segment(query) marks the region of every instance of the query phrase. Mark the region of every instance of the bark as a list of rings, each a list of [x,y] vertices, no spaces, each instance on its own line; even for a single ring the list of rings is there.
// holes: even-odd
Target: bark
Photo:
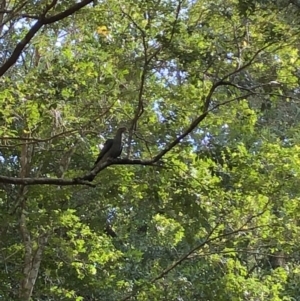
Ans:
[[[26,226],[26,216],[24,212],[22,212],[21,217],[20,226],[20,230],[23,237],[23,241],[25,249],[25,254],[23,272],[23,278],[20,285],[19,299],[23,301],[30,301],[38,274],[40,265],[41,264],[43,251],[48,239],[47,235],[41,235],[38,239],[38,243],[36,249],[33,248],[33,244],[31,240],[30,234]]]
[[[20,285],[19,295],[19,299],[23,301],[29,301],[32,295],[33,290],[35,282],[37,278],[40,265],[42,257],[42,252],[45,245],[47,241],[47,237],[45,235],[41,235],[38,239],[37,246],[34,250],[32,239],[31,241],[31,236],[26,224],[26,202],[27,198],[28,186],[20,185],[19,196],[18,202],[15,208],[14,213],[20,206],[21,210],[19,225],[19,228],[23,243],[25,252],[24,258],[23,275]],[[20,158],[20,178],[28,177],[29,173],[30,173],[32,156],[34,152],[34,145],[26,143],[22,146]]]

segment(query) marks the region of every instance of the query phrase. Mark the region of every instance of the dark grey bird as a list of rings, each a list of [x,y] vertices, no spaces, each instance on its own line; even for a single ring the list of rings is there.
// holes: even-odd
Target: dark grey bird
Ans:
[[[107,160],[109,158],[116,158],[120,156],[122,152],[123,147],[122,146],[122,134],[128,130],[124,127],[122,127],[118,129],[116,134],[114,138],[106,140],[106,141],[101,151],[96,160],[92,169],[93,170],[99,162],[103,162]]]

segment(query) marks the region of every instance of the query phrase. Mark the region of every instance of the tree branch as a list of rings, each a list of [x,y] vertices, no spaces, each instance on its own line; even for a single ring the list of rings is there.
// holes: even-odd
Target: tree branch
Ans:
[[[1,76],[12,66],[13,66],[21,54],[26,45],[29,43],[34,36],[40,29],[43,25],[43,24],[39,19],[31,28],[25,36],[16,46],[12,54],[11,55],[3,65],[1,66],[0,71],[0,76]]]
[[[82,177],[72,179],[50,178],[18,178],[12,177],[0,176],[0,183],[22,185],[57,185],[62,186],[81,185],[85,185],[95,187],[95,185],[88,182],[95,180],[94,179],[99,172],[104,169],[111,165],[139,165],[148,166],[163,167],[163,164],[159,164],[159,160],[168,152],[172,149],[184,139],[189,133],[193,131],[200,122],[206,117],[208,113],[223,105],[239,100],[246,98],[255,93],[249,93],[244,95],[228,100],[222,103],[216,105],[210,109],[206,111],[192,122],[192,123],[186,131],[179,136],[164,149],[154,157],[152,159],[144,160],[123,158],[125,159],[111,159],[101,164],[87,174]]]
[[[93,0],[83,0],[83,1],[76,4],[64,11],[53,16],[46,18],[45,19],[43,23],[44,24],[50,24],[61,20],[71,15],[85,6],[93,2]]]
[[[206,106],[206,111],[194,120],[189,127],[163,150],[158,154],[154,157],[153,162],[157,162],[160,159],[168,152],[178,144],[189,134],[198,126],[200,122],[204,120],[208,113],[223,105],[239,100],[249,97],[249,96],[255,94],[253,93],[249,93],[232,99],[221,103],[216,105],[212,108],[208,109],[210,103],[210,99],[212,95],[215,90],[221,84],[217,84],[212,87],[207,99],[206,98],[206,103],[205,108]]]
[[[163,278],[166,275],[173,270],[184,261],[188,259],[194,253],[210,243],[222,239],[230,239],[231,236],[236,234],[250,232],[254,230],[260,229],[264,227],[270,227],[270,225],[266,224],[250,227],[248,226],[252,220],[263,215],[266,211],[270,203],[270,200],[268,200],[261,211],[257,213],[250,216],[241,226],[234,230],[225,233],[221,230],[221,234],[217,233],[213,236],[221,223],[219,222],[212,228],[206,236],[203,241],[193,248],[188,252],[180,257],[180,258],[172,263],[157,276],[153,278],[148,282],[153,283]],[[143,284],[137,286],[134,291],[121,300],[121,301],[125,301],[130,299],[137,294],[138,290],[143,288]]]
[[[189,258],[190,255],[204,247],[206,245],[217,240],[228,237],[232,235],[237,234],[243,232],[251,232],[251,231],[265,227],[269,227],[269,225],[260,225],[247,228],[244,228],[246,224],[244,224],[240,227],[237,229],[230,232],[217,235],[213,237],[212,236],[219,225],[218,223],[208,234],[206,237],[200,244],[193,248],[187,253],[182,256],[177,260],[174,262],[164,270],[157,276],[150,280],[149,281],[150,283],[154,283],[162,278],[166,275],[173,270],[184,261]],[[142,289],[144,285],[138,285],[133,292],[129,294],[120,301],[125,301],[130,299],[138,293],[138,290]]]
[[[62,186],[81,185],[85,185],[89,186],[94,187],[96,186],[92,184],[81,179],[71,179],[51,178],[20,178],[14,177],[0,176],[0,183],[10,184],[21,185],[57,185]]]
[[[53,23],[63,19],[69,16],[83,7],[87,5],[94,0],[84,0],[76,4],[64,11],[53,16],[46,18],[45,15],[52,7],[52,6],[40,16],[38,21],[32,26],[25,36],[16,46],[14,50],[10,56],[6,61],[0,68],[0,76],[4,75],[7,70],[15,64],[21,54],[23,50],[29,43],[35,35],[44,25]]]
[[[219,82],[220,83],[224,82],[225,80],[238,73],[250,66],[253,63],[257,56],[267,48],[274,44],[275,43],[269,43],[260,49],[256,51],[252,57],[248,62],[241,66],[240,66],[235,70],[229,73],[222,78]]]

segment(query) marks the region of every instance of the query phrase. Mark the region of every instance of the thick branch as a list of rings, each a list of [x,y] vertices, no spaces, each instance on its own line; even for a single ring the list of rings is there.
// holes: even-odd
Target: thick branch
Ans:
[[[187,136],[199,125],[202,120],[204,120],[208,113],[223,105],[227,104],[231,102],[247,98],[249,96],[254,94],[255,93],[250,93],[224,102],[216,105],[212,109],[208,109],[211,97],[216,88],[222,84],[217,84],[212,87],[207,99],[205,107],[206,107],[206,111],[194,120],[191,124],[186,130],[167,146],[167,147],[154,157],[153,162],[157,162],[159,160],[168,152],[178,144]]]
[[[0,183],[10,184],[21,185],[57,185],[61,186],[80,185],[87,185],[92,187],[96,186],[92,184],[85,181],[81,179],[71,179],[51,178],[20,178],[12,177],[0,176]]]
[[[230,102],[242,99],[254,94],[254,91],[249,91],[249,94],[229,100],[215,106],[211,109],[209,109],[210,104],[212,96],[214,92],[219,86],[233,85],[229,82],[224,81],[231,76],[241,71],[251,65],[258,55],[270,45],[267,45],[256,52],[248,62],[243,65],[238,69],[226,75],[220,80],[215,83],[211,88],[208,94],[205,98],[204,105],[204,113],[195,119],[190,125],[187,130],[180,135],[163,150],[159,154],[154,157],[153,162],[156,162],[164,156],[168,152],[179,143],[198,126],[201,121],[204,120],[208,113],[221,106]]]
[[[82,0],[84,1],[78,3],[74,5],[68,9],[56,15],[46,18],[45,15],[47,11],[39,18],[27,33],[23,39],[17,44],[13,52],[9,58],[7,60],[0,68],[0,76],[2,76],[9,68],[15,64],[21,54],[23,50],[29,43],[35,35],[43,26],[44,25],[53,23],[63,19],[69,16],[83,7],[87,5],[93,1],[94,0]]]
[[[78,178],[78,180],[83,181],[93,181],[97,174],[104,169],[111,165],[118,165],[116,164],[123,165],[139,165],[150,166],[148,165],[155,166],[162,166],[157,164],[156,163],[155,159],[156,158],[147,160],[131,159],[126,158],[124,159],[120,159],[116,158],[118,159],[109,159],[101,164],[97,166],[91,171],[87,174],[82,177]]]
[[[82,185],[87,185],[92,187],[96,186],[86,181],[93,181],[97,174],[102,170],[106,168],[111,165],[136,165],[151,166],[162,167],[159,161],[164,155],[172,149],[184,139],[189,133],[193,131],[202,120],[206,117],[208,113],[223,105],[242,99],[246,98],[255,93],[251,93],[244,95],[228,100],[222,103],[218,104],[212,108],[206,111],[201,115],[193,121],[186,131],[179,136],[173,141],[164,149],[153,158],[148,160],[130,159],[115,159],[104,162],[98,166],[90,172],[82,177],[78,178],[71,179],[51,178],[18,178],[12,177],[0,176],[0,183],[22,185],[57,185],[61,186]]]
[[[42,22],[38,20],[31,28],[25,36],[16,46],[13,52],[6,62],[1,66],[0,71],[0,76],[2,76],[10,67],[14,65],[17,60],[25,47],[31,40],[34,36],[40,29],[43,25],[43,23]]]
[[[85,6],[93,2],[93,0],[83,0],[83,1],[78,3],[74,5],[68,9],[62,12],[50,17],[46,18],[43,23],[46,24],[50,24],[61,20],[71,15]]]

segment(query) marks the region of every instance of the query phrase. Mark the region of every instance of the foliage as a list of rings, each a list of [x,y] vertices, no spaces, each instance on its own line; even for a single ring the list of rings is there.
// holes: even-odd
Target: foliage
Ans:
[[[300,6],[294,1],[173,1],[63,1],[0,1],[1,42],[0,55],[0,139],[1,143],[0,240],[1,247],[0,294],[3,300],[272,300],[299,300],[299,270],[300,201],[299,180],[300,167],[299,144],[299,21]],[[91,184],[85,178],[106,138],[113,136],[117,128],[125,125],[128,129],[121,158],[102,165]]]

